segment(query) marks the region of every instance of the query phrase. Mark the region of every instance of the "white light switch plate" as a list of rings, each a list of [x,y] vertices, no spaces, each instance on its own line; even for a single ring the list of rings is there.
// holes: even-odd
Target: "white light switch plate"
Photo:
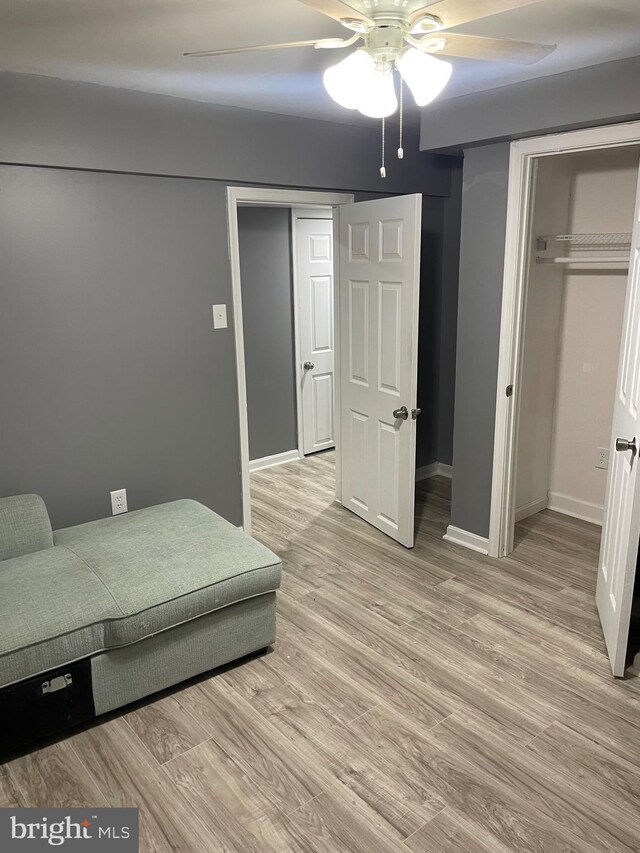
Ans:
[[[222,329],[227,328],[227,309],[226,304],[212,305],[213,313],[213,319],[214,329]]]

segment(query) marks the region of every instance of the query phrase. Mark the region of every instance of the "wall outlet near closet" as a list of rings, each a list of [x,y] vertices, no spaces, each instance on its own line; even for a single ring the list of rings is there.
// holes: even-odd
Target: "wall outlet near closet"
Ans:
[[[126,513],[128,510],[126,488],[110,492],[111,499],[112,515]]]
[[[609,448],[604,448],[600,447],[596,449],[596,456],[595,467],[601,469],[607,470],[609,467],[609,463],[610,453]]]

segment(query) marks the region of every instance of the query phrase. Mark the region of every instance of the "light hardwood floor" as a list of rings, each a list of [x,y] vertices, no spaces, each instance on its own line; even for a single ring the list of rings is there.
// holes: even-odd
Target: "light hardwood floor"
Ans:
[[[418,488],[416,548],[407,552],[333,502],[333,457],[331,452],[252,475],[255,535],[284,558],[284,579],[279,601],[278,641],[273,652],[170,691],[0,767],[0,805],[128,805],[141,807],[141,851],[321,851],[325,853],[463,853],[637,851],[640,847],[640,693],[637,680],[612,680],[593,602],[599,529],[548,511],[520,524],[513,556],[499,562],[442,542],[449,511],[446,480],[435,479]]]

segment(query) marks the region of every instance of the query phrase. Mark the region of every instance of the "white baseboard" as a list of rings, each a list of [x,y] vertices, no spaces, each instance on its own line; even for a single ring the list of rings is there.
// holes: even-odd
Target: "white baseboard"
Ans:
[[[579,500],[570,496],[553,492],[549,492],[548,509],[580,519],[602,526],[603,522],[603,506],[596,504]]]
[[[294,449],[283,453],[273,455],[250,461],[249,464],[249,471],[252,472],[271,467],[287,463],[301,458],[298,450]]]
[[[515,519],[516,523],[547,508],[549,503],[549,499],[546,495],[545,497],[528,503],[516,509]]]
[[[444,540],[467,548],[480,553],[487,555],[489,547],[489,539],[450,525],[447,529],[447,531],[443,538]]]
[[[451,465],[444,464],[444,463],[435,462],[428,465],[416,469],[416,482],[418,482],[436,476],[440,476],[451,479],[453,469]]]

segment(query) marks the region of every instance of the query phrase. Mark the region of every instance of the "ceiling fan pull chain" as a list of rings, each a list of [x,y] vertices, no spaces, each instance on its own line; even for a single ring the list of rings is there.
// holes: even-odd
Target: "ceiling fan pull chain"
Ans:
[[[399,117],[399,146],[397,154],[398,159],[403,159],[404,155],[403,146],[403,112],[404,90],[404,85],[403,78],[400,76],[400,94]]]
[[[385,138],[386,120],[384,116],[382,119],[382,164],[380,170],[380,174],[381,178],[386,178],[385,155]]]

